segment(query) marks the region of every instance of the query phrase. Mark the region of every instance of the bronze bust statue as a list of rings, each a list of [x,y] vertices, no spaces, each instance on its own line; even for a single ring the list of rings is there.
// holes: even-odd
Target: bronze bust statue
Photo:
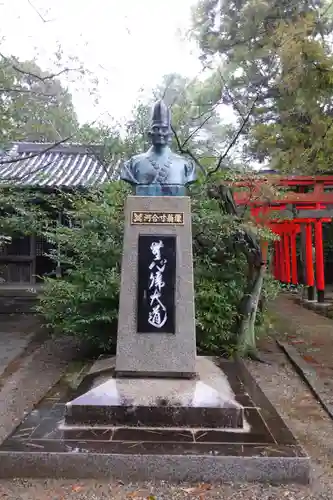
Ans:
[[[132,184],[135,189],[135,194],[141,196],[186,196],[186,186],[196,180],[196,174],[195,165],[193,161],[175,153],[168,146],[171,136],[171,115],[170,110],[166,105],[163,100],[158,100],[153,107],[151,128],[149,134],[152,145],[148,151],[134,156],[124,163],[120,176],[121,179]]]

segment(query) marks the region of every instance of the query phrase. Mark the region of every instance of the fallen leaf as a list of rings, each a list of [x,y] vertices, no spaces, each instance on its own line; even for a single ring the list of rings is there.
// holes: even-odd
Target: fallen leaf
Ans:
[[[144,497],[142,497],[142,492],[138,491],[134,491],[128,494],[128,498],[139,500],[144,500]]]
[[[72,491],[74,492],[78,492],[82,490],[82,486],[76,485],[77,486],[72,486]]]
[[[197,487],[186,488],[182,488],[183,491],[187,493],[200,495],[198,494],[200,494],[204,491],[210,490],[212,485],[203,483],[196,486]]]
[[[311,364],[318,364],[318,363],[312,356],[308,355],[304,355],[302,356],[305,361]]]

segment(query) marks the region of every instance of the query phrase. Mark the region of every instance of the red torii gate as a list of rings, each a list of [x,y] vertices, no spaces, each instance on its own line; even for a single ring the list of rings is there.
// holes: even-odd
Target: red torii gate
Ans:
[[[235,183],[236,190],[234,194],[235,202],[239,205],[246,205],[250,207],[252,214],[256,220],[269,225],[273,232],[280,236],[279,241],[274,241],[273,272],[275,278],[284,283],[298,284],[298,277],[296,247],[296,234],[301,233],[303,252],[303,262],[306,272],[306,284],[308,288],[308,300],[315,300],[314,292],[316,286],[318,302],[324,302],[325,294],[325,283],[322,223],[331,221],[333,217],[333,176],[291,176],[285,177],[277,175],[269,175],[255,180],[244,179]],[[264,199],[262,193],[266,185],[289,189],[282,196],[272,200]],[[315,236],[315,271],[314,262],[312,234],[313,228]],[[280,211],[280,217],[272,220],[272,212]],[[246,188],[246,191],[237,191],[237,188]],[[285,220],[282,215],[286,215]]]

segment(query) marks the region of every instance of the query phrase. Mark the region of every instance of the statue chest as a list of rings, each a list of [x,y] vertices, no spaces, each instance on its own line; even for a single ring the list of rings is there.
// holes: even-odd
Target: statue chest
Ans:
[[[137,180],[140,184],[184,184],[185,178],[185,163],[171,157],[162,158],[156,157],[149,157],[142,159],[135,164],[134,173]]]

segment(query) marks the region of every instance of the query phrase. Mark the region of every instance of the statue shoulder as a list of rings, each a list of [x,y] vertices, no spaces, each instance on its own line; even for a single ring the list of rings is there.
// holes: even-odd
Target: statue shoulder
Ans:
[[[130,183],[133,184],[137,183],[135,168],[138,162],[139,161],[135,158],[140,155],[136,155],[132,157],[131,157],[125,161],[124,162],[121,169],[120,178],[121,179]]]
[[[133,156],[128,159],[128,160],[124,162],[121,171],[120,178],[125,181],[129,182],[132,184],[139,184],[140,171],[143,167],[142,163],[146,160],[147,156],[144,152]]]
[[[135,165],[139,163],[147,158],[147,154],[145,153],[141,153],[136,155],[135,155],[128,160],[129,161],[130,161],[132,165]]]
[[[125,169],[128,169],[132,171],[143,159],[144,161],[145,155],[141,153],[133,156],[124,161],[123,165]]]

